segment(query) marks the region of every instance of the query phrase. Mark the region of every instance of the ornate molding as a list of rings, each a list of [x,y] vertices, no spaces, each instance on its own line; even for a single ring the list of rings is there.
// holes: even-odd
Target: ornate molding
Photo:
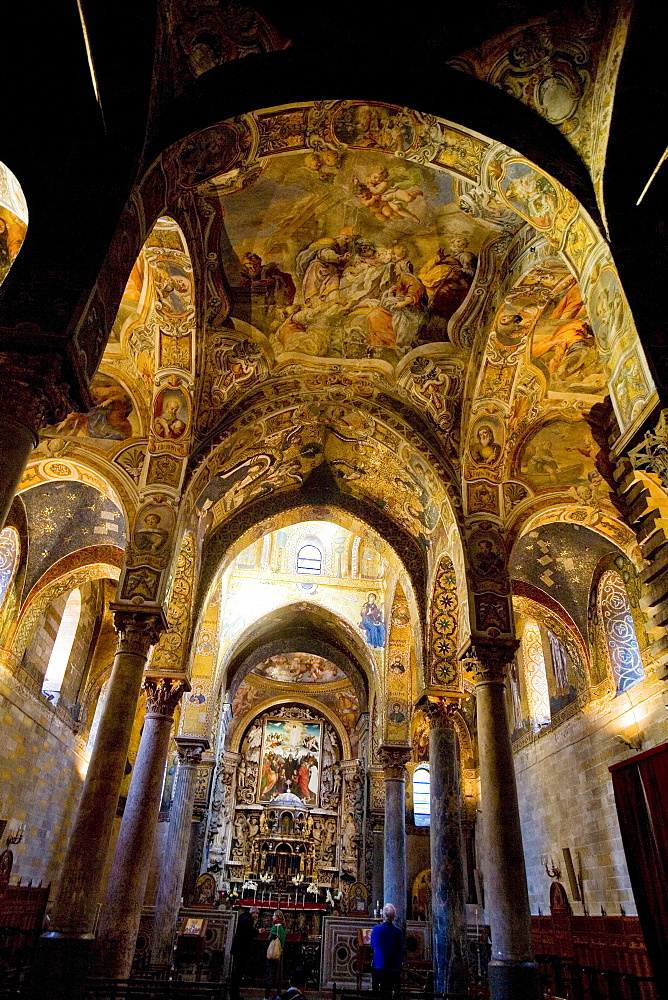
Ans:
[[[466,649],[465,658],[472,662],[472,668],[477,686],[489,683],[505,683],[509,664],[512,662],[519,644],[517,640],[509,639],[504,641],[486,642],[477,640]]]
[[[668,488],[668,409],[663,409],[660,414],[659,419],[654,429],[646,431],[642,442],[628,451],[628,457],[634,469],[655,474],[665,488]]]
[[[380,747],[378,751],[378,756],[383,766],[385,779],[405,779],[405,767],[412,756],[412,749],[410,746],[385,744]]]
[[[189,689],[189,685],[181,679],[162,677],[146,677],[143,683],[143,688],[146,694],[146,717],[159,717],[171,719],[178,703],[184,692]]]
[[[210,745],[208,740],[203,738],[187,737],[175,737],[174,741],[177,747],[177,754],[180,767],[197,767],[201,762],[201,758],[203,753],[208,750]]]
[[[60,422],[77,407],[70,395],[71,387],[62,377],[62,359],[57,353],[28,355],[17,352],[0,352],[0,386],[2,386],[3,402],[9,416],[30,429],[37,436],[40,429],[48,424]]]
[[[113,613],[114,627],[119,635],[118,652],[132,653],[147,658],[150,647],[156,645],[166,626],[165,616],[162,609],[141,610],[130,610],[126,606],[111,602],[110,609]]]

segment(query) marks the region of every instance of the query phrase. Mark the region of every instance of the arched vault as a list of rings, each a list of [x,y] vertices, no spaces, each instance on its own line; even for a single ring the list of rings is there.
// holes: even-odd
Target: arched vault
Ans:
[[[343,670],[351,680],[362,711],[366,711],[369,703],[369,691],[375,684],[374,665],[370,654],[361,636],[357,635],[349,624],[333,613],[321,607],[303,602],[276,610],[247,628],[230,650],[225,683],[232,697],[245,676],[256,666],[270,656],[286,652],[307,652],[329,659]]]

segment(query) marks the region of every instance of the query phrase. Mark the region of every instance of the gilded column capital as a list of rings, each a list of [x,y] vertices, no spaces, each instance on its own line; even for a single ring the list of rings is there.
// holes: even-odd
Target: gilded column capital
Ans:
[[[208,740],[203,738],[189,737],[175,737],[174,742],[176,743],[178,760],[181,767],[188,766],[195,767],[201,763],[202,754],[209,749],[210,744]]]
[[[63,421],[68,414],[78,408],[70,395],[71,387],[62,377],[62,358],[56,353],[27,355],[22,352],[0,352],[0,385],[2,389],[3,405],[8,416],[30,429],[37,436],[40,429],[48,424]]]
[[[454,701],[442,698],[426,698],[420,703],[420,707],[428,719],[431,729],[440,728],[455,728],[455,720],[459,707],[459,700]]]
[[[412,756],[412,747],[403,745],[390,745],[386,744],[378,748],[378,756],[383,766],[384,774],[386,779],[390,778],[401,779],[405,778],[405,767]]]
[[[517,640],[510,639],[501,641],[489,642],[477,640],[468,647],[464,654],[463,658],[472,662],[472,668],[477,686],[493,683],[504,683],[507,677],[508,665],[512,662],[519,644]]]
[[[143,682],[143,689],[146,695],[146,717],[171,719],[175,709],[184,692],[189,689],[189,684],[182,679],[165,677],[146,677]]]
[[[150,647],[156,645],[166,626],[164,612],[159,608],[148,609],[144,610],[132,609],[125,605],[110,603],[110,609],[113,613],[114,627],[119,635],[119,652],[131,653],[146,658],[148,654]]]

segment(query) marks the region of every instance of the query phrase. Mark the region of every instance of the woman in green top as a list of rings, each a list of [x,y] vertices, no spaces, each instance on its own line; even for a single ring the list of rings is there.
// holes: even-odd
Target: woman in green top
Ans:
[[[280,956],[272,958],[267,957],[266,963],[265,986],[265,1000],[273,1000],[280,991],[281,985],[282,958],[286,937],[286,929],[284,925],[284,917],[281,910],[276,910],[273,915],[273,923],[269,934],[268,945],[268,951],[277,949],[273,943],[276,939],[280,945]]]

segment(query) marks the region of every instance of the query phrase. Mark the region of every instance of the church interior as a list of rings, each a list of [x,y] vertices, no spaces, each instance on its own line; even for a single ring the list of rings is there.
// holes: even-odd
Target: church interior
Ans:
[[[0,893],[0,994],[41,1000],[125,996],[146,980],[209,997],[264,995],[268,935],[277,910],[287,931],[277,988],[300,968],[310,998],[371,988],[369,932],[391,902],[405,943],[399,997],[446,995],[511,1000],[657,1000],[668,995],[668,392],[665,374],[666,150],[665,50],[650,6],[639,0],[493,3],[416,11],[218,0],[81,1],[62,9],[13,11],[3,66],[3,127],[0,137]],[[240,912],[257,907],[255,938],[243,964],[233,948]]]

